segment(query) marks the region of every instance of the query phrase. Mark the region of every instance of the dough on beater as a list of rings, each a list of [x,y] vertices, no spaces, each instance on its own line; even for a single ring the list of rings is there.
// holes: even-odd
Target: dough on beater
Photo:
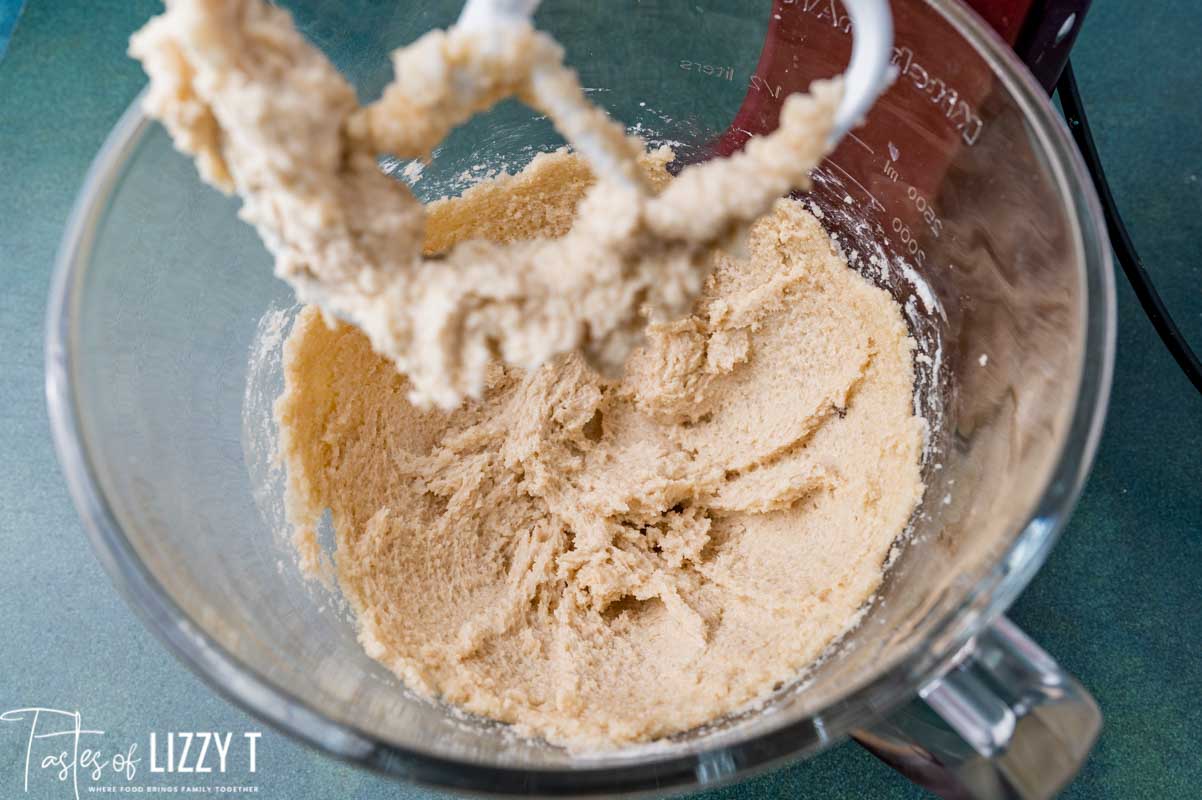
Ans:
[[[344,323],[330,329],[312,307],[300,314],[286,345],[286,390],[276,405],[289,479],[289,512],[304,552],[316,553],[315,526],[327,507],[333,515],[338,583],[355,610],[363,647],[413,689],[571,748],[603,748],[662,737],[712,721],[794,679],[849,627],[882,580],[883,562],[920,498],[921,425],[912,408],[911,340],[897,303],[848,267],[817,221],[796,202],[783,200],[751,229],[745,259],[719,255],[690,316],[650,326],[621,378],[608,379],[571,352],[530,371],[491,364],[482,398],[449,411],[424,410],[408,402],[409,383],[359,330]],[[469,236],[503,242],[568,235],[575,210],[587,207],[591,177],[578,158],[563,152],[538,157],[520,175],[501,178],[428,208],[425,243],[440,251]],[[653,184],[667,181],[662,154],[643,163]]]
[[[255,226],[276,260],[276,274],[293,284],[299,298],[354,323],[409,379],[407,392],[414,403],[452,408],[465,396],[480,397],[492,362],[534,368],[560,353],[578,351],[597,368],[616,375],[648,323],[686,314],[701,289],[712,250],[737,237],[783,193],[808,186],[808,172],[825,156],[842,85],[839,80],[814,83],[811,96],[791,96],[782,108],[778,132],[753,139],[741,154],[689,168],[661,195],[637,180],[643,144],[586,101],[574,72],[564,67],[559,44],[526,24],[509,24],[501,35],[458,28],[432,32],[393,54],[396,77],[377,102],[360,109],[351,84],[297,32],[287,11],[260,0],[167,0],[165,11],[131,38],[130,53],[142,61],[151,81],[144,108],[167,126],[177,147],[194,156],[203,179],[242,198],[241,216]],[[583,211],[561,238],[459,241],[436,258],[422,257],[425,210],[405,185],[382,174],[375,159],[383,151],[402,158],[425,156],[455,125],[511,94],[546,112],[569,141],[604,141],[621,156],[581,200]]]

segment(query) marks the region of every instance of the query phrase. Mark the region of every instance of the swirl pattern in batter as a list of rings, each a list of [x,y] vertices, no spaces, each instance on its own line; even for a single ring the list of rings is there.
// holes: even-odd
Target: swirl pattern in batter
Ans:
[[[882,579],[884,561],[920,498],[921,421],[913,412],[912,342],[896,302],[849,268],[816,219],[796,201],[783,200],[752,228],[744,257],[720,255],[690,316],[651,326],[620,378],[608,379],[572,352],[530,371],[492,364],[482,398],[449,411],[424,410],[409,402],[407,380],[354,326],[327,326],[314,308],[300,314],[286,347],[286,389],[277,406],[288,473],[290,513],[307,566],[317,564],[315,525],[328,507],[336,530],[336,578],[357,614],[363,647],[415,689],[571,748],[610,747],[684,731],[736,710],[794,679],[851,625]],[[520,175],[499,179],[427,208],[426,250],[435,253],[473,236],[499,242],[565,235],[593,180],[586,166],[564,152],[540,156]],[[643,159],[651,186],[666,184],[665,152]]]

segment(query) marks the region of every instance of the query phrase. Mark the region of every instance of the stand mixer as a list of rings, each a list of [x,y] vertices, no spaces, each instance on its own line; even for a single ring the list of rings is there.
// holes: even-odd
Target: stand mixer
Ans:
[[[248,424],[278,396],[280,374],[268,352],[248,375],[246,365],[266,310],[287,312],[295,300],[270,274],[261,245],[134,105],[119,124],[93,166],[65,236],[48,313],[47,365],[50,417],[63,470],[99,559],[155,632],[216,689],[288,733],[339,757],[419,783],[469,791],[576,795],[677,790],[727,781],[787,759],[801,759],[851,735],[919,782],[948,797],[1047,797],[1075,773],[1098,731],[1101,715],[1083,688],[1001,615],[1041,565],[1074,503],[1096,448],[1109,387],[1114,325],[1113,284],[1100,207],[1067,133],[1007,42],[1043,66],[1076,30],[1048,3],[981,4],[1005,42],[953,0],[893,0],[897,79],[817,174],[809,202],[861,272],[901,303],[918,344],[916,400],[932,424],[926,499],[876,601],[852,636],[796,686],[784,687],[765,707],[649,748],[583,761],[409,697],[362,652],[351,624],[321,611],[309,584],[279,563],[287,535],[259,502],[277,496],[273,463],[254,444],[264,427]],[[834,0],[741,4],[701,0],[594,4],[557,0],[541,5],[538,24],[563,44],[584,85],[614,117],[679,142],[683,161],[737,149],[748,136],[771,129],[779,100],[815,79],[843,71],[854,45],[846,10]],[[386,52],[454,19],[460,3],[289,2],[302,29],[369,98],[391,78]],[[500,107],[454,132],[414,192],[439,192],[438,175],[456,175],[479,163],[518,164],[563,142],[525,109]]]
[[[1202,393],[1202,364],[1162,301],[1132,242],[1111,192],[1093,140],[1069,58],[1091,0],[964,0],[1016,53],[1045,91],[1058,93],[1066,119],[1102,202],[1111,246],[1147,316],[1171,355],[1196,388]],[[847,22],[831,4],[806,0],[777,0],[757,72],[764,86],[785,86],[786,92],[796,90],[788,75],[790,65],[777,54],[806,38],[808,47],[839,47],[838,38],[830,31],[802,24],[797,12],[826,15],[839,29]],[[948,46],[947,42],[927,40],[908,18],[906,6],[895,7],[896,27],[906,44],[896,48],[893,61],[902,82],[910,81],[931,95],[934,105],[942,105],[949,116],[960,116],[959,127],[967,141],[973,139],[978,121],[972,111],[972,104],[981,100],[987,84],[966,92],[961,84],[953,91],[913,60],[915,51]],[[721,154],[735,151],[752,134],[772,129],[780,94],[752,91],[718,149]],[[954,136],[934,147],[922,137],[906,138],[907,149],[918,148],[923,159],[941,159],[951,154],[946,146],[955,144]],[[862,160],[863,152],[852,146],[843,148],[838,160]],[[849,138],[864,145],[863,134]],[[906,228],[914,219],[904,219]]]

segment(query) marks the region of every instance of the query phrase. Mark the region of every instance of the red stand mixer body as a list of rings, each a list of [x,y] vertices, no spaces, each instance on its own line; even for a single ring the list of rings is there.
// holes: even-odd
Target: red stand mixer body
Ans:
[[[946,36],[946,29],[931,24],[930,11],[922,3],[896,3],[893,8],[895,32],[893,61],[898,77],[869,113],[872,124],[851,132],[819,170],[834,175],[847,190],[846,200],[861,206],[865,218],[911,246],[909,255],[915,267],[924,268],[921,240],[942,235],[937,210],[955,160],[977,143],[984,125],[979,110],[990,102],[994,79],[972,52],[958,58],[954,49],[971,47],[963,38]],[[713,154],[728,155],[740,149],[751,136],[771,132],[776,126],[781,104],[790,93],[807,90],[811,76],[840,74],[851,55],[850,20],[837,0],[774,0],[763,48],[743,103],[727,131],[713,144]],[[1062,71],[1090,0],[968,0],[968,4],[1006,41],[1049,94]],[[926,97],[927,103],[913,103],[914,92]],[[799,52],[809,61],[803,68],[798,62]],[[830,208],[819,192],[814,201]]]

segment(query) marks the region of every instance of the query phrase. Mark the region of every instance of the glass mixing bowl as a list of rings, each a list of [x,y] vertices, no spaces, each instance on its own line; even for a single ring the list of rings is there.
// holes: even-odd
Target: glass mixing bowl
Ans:
[[[294,303],[253,231],[236,219],[237,203],[200,184],[192,164],[132,105],[94,162],[63,242],[47,320],[47,384],[56,446],[74,499],[101,562],[149,626],[213,687],[276,726],[337,756],[404,778],[448,788],[505,793],[577,794],[676,789],[730,779],[786,758],[802,757],[851,735],[914,778],[948,796],[1039,796],[1070,778],[1096,735],[1100,717],[1087,693],[1000,615],[1045,559],[1076,498],[1099,438],[1112,362],[1114,311],[1108,248],[1092,188],[1050,103],[999,39],[969,11],[952,0],[895,0],[897,81],[858,131],[820,168],[810,202],[860,271],[898,297],[918,341],[916,404],[931,424],[923,471],[929,489],[882,588],[860,625],[812,671],[756,709],[657,745],[582,759],[414,697],[364,653],[334,595],[297,575],[279,513],[279,469],[270,458],[269,404],[280,384],[277,343]],[[536,20],[563,43],[592,98],[651,140],[672,142],[681,164],[731,152],[750,134],[771,129],[782,97],[842,68],[851,47],[847,19],[833,0],[608,2],[546,1]],[[370,99],[391,76],[386,52],[454,19],[459,4],[313,0],[291,4],[301,27]],[[426,200],[454,190],[497,168],[518,169],[536,152],[560,144],[548,123],[507,102],[454,132],[413,187]],[[383,168],[412,177],[418,170],[384,160]]]

